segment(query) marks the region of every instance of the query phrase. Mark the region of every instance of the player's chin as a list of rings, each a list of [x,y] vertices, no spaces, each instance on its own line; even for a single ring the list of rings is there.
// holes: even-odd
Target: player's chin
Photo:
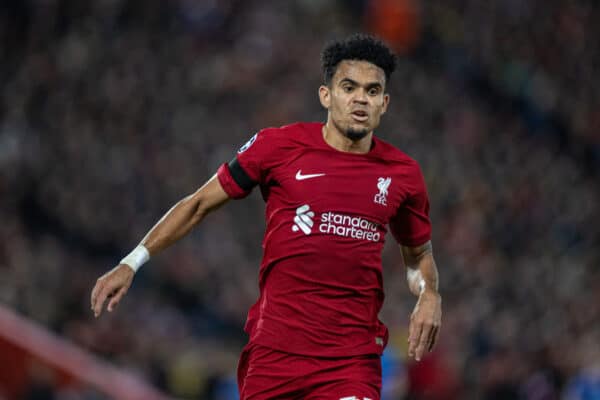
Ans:
[[[363,131],[370,132],[373,128],[372,124],[368,120],[363,122],[353,121],[349,124],[349,128],[352,130],[357,131]]]

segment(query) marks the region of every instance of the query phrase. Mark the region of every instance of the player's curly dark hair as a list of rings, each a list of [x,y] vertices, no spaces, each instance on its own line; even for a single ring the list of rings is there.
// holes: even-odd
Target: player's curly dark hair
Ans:
[[[370,35],[364,34],[354,34],[343,40],[336,40],[328,43],[324,48],[321,54],[322,67],[325,85],[329,85],[339,63],[344,60],[359,60],[369,62],[383,69],[386,77],[386,81],[389,81],[391,75],[396,67],[396,57],[388,46],[378,39]]]

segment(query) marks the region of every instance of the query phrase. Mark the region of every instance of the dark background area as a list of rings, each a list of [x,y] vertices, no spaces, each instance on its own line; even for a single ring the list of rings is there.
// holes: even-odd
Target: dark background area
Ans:
[[[211,216],[187,238],[143,266],[118,311],[95,320],[89,309],[89,293],[96,279],[127,254],[171,205],[203,184],[256,130],[300,120],[323,121],[327,116],[318,103],[317,90],[321,80],[319,53],[325,42],[360,30],[384,37],[401,55],[399,67],[390,83],[391,105],[377,134],[420,161],[430,193],[434,251],[440,272],[444,311],[440,342],[435,352],[416,365],[405,359],[408,318],[416,300],[408,292],[399,251],[390,236],[383,256],[387,296],[382,318],[389,325],[392,339],[385,356],[384,399],[599,399],[600,361],[599,187],[600,151],[599,5],[591,1],[443,0],[284,1],[100,0],[3,1],[0,6],[0,294],[2,303],[111,362],[131,370],[164,391],[180,398],[233,399],[236,359],[246,339],[242,329],[248,307],[256,300],[264,206],[258,193],[243,201],[232,202]],[[95,399],[101,396],[84,391],[64,393],[47,383],[46,399]],[[29,399],[42,398],[32,389]]]

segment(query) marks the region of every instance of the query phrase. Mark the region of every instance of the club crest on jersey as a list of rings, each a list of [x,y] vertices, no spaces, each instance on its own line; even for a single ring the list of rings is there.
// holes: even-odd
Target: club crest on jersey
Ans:
[[[374,197],[374,202],[378,204],[387,206],[388,189],[391,183],[391,177],[384,178],[379,176],[377,184],[377,187],[379,191]]]
[[[257,133],[249,139],[238,151],[238,155],[240,153],[242,153],[248,149],[256,140],[258,133]]]

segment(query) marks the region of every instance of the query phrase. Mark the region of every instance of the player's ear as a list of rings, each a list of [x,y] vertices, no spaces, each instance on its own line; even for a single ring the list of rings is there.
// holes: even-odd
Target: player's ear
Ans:
[[[329,109],[331,102],[331,97],[330,89],[329,87],[325,85],[321,85],[319,88],[319,97],[321,104],[325,109]]]
[[[389,104],[390,98],[389,94],[385,93],[383,97],[382,115],[386,113]]]

